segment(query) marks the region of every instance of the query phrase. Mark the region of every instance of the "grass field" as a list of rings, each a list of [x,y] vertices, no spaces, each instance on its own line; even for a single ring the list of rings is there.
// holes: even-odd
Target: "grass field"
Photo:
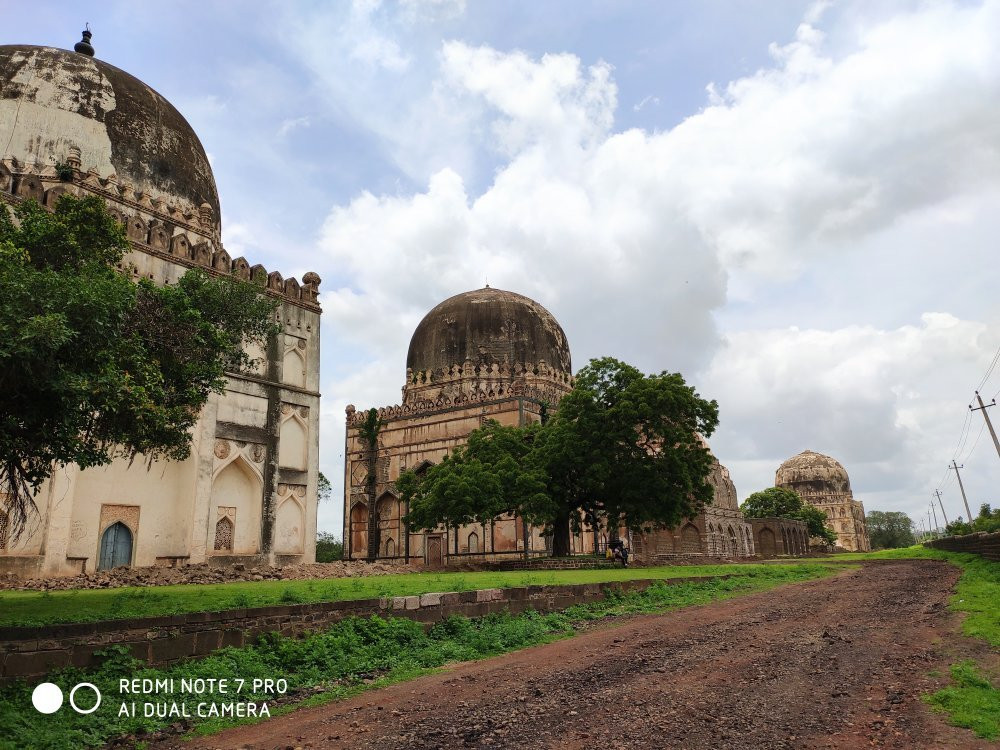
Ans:
[[[586,570],[491,572],[420,573],[353,578],[247,582],[106,589],[84,589],[45,592],[27,591],[0,591],[0,626],[30,626],[166,615],[204,611],[218,611],[294,603],[308,603],[422,594],[432,592],[463,591],[487,588],[610,582],[641,578],[667,578],[730,574],[753,575],[773,567],[755,564],[672,566]]]
[[[160,669],[144,667],[120,648],[109,649],[108,658],[98,670],[64,670],[47,678],[64,689],[85,680],[99,687],[105,699],[93,714],[83,715],[64,710],[47,717],[30,708],[33,683],[17,683],[0,688],[0,750],[74,750],[101,746],[113,739],[125,737],[123,746],[141,748],[145,735],[176,722],[178,718],[121,714],[120,706],[133,698],[120,693],[120,678],[172,680],[180,687],[182,679],[210,678],[248,681],[238,700],[268,701],[271,716],[305,706],[344,698],[358,692],[419,676],[449,663],[484,658],[572,635],[581,624],[594,619],[671,610],[766,590],[782,584],[817,578],[842,570],[839,566],[806,563],[786,566],[741,566],[748,574],[726,579],[662,585],[549,614],[493,615],[476,620],[454,616],[426,631],[420,623],[400,618],[349,618],[324,631],[296,639],[273,634],[248,647],[222,649],[205,658]],[[187,705],[193,717],[183,726],[198,733],[211,733],[240,722],[231,719],[197,718],[197,705],[207,697],[180,688],[161,698]],[[280,677],[288,680],[288,702],[274,704],[272,696],[251,691],[252,680]],[[574,571],[577,576],[598,571]]]
[[[838,555],[838,559],[852,560],[877,559],[935,559],[948,561],[962,568],[963,572],[951,601],[951,608],[966,613],[961,629],[964,635],[983,640],[995,648],[1000,648],[1000,563],[988,561],[977,555],[954,553],[917,546],[909,548],[876,552]],[[925,698],[934,708],[947,714],[952,724],[971,729],[979,736],[991,740],[1000,738],[1000,691],[996,687],[1000,682],[1000,675],[990,675],[987,668],[972,661],[964,661],[951,666],[952,685]]]

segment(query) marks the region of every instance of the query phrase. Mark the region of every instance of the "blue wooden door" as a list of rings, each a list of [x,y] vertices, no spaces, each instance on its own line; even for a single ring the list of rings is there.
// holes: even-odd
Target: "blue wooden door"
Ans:
[[[130,565],[132,554],[132,534],[129,528],[121,522],[117,522],[106,529],[102,537],[98,570],[110,569],[114,567]]]

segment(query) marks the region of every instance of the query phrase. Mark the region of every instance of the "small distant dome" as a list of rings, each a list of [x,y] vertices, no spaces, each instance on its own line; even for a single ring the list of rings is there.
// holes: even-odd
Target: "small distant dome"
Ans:
[[[78,161],[85,172],[94,168],[102,178],[117,174],[117,182],[149,197],[196,216],[204,204],[218,218],[219,200],[214,178],[204,147],[187,121],[164,97],[131,75],[90,55],[84,46],[79,53],[55,48],[23,45],[0,46],[0,145],[0,158],[12,157],[22,164],[54,165],[58,162]],[[89,35],[82,40],[89,46]]]
[[[407,368],[416,371],[446,371],[453,365],[461,366],[467,359],[476,365],[508,364],[529,364],[536,366],[543,360],[551,371],[569,376],[572,372],[570,351],[564,331],[551,313],[534,300],[513,292],[486,287],[454,296],[435,306],[417,326],[410,342],[407,358]]]
[[[849,476],[844,466],[832,457],[809,450],[806,450],[782,463],[775,475],[775,486],[794,490],[804,497],[810,495],[851,495]]]

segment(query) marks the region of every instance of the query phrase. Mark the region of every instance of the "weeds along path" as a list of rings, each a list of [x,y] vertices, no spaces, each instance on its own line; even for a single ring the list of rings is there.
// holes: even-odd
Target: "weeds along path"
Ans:
[[[160,747],[211,748],[589,748],[859,748],[980,748],[996,747],[946,723],[928,710],[919,696],[938,688],[942,680],[927,673],[946,669],[939,650],[940,639],[953,638],[956,623],[946,604],[960,571],[938,561],[901,560],[721,603],[632,619],[619,626],[593,629],[574,638],[474,663],[465,663],[438,674],[361,695],[343,702],[299,711],[255,726],[242,727],[192,742],[166,743]]]

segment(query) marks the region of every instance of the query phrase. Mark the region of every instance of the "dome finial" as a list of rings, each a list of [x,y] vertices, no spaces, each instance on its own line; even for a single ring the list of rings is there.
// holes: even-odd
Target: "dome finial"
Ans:
[[[95,53],[94,47],[91,45],[90,41],[92,37],[92,33],[89,28],[89,23],[85,24],[85,29],[82,33],[82,39],[74,45],[74,50],[78,53],[93,57]]]

